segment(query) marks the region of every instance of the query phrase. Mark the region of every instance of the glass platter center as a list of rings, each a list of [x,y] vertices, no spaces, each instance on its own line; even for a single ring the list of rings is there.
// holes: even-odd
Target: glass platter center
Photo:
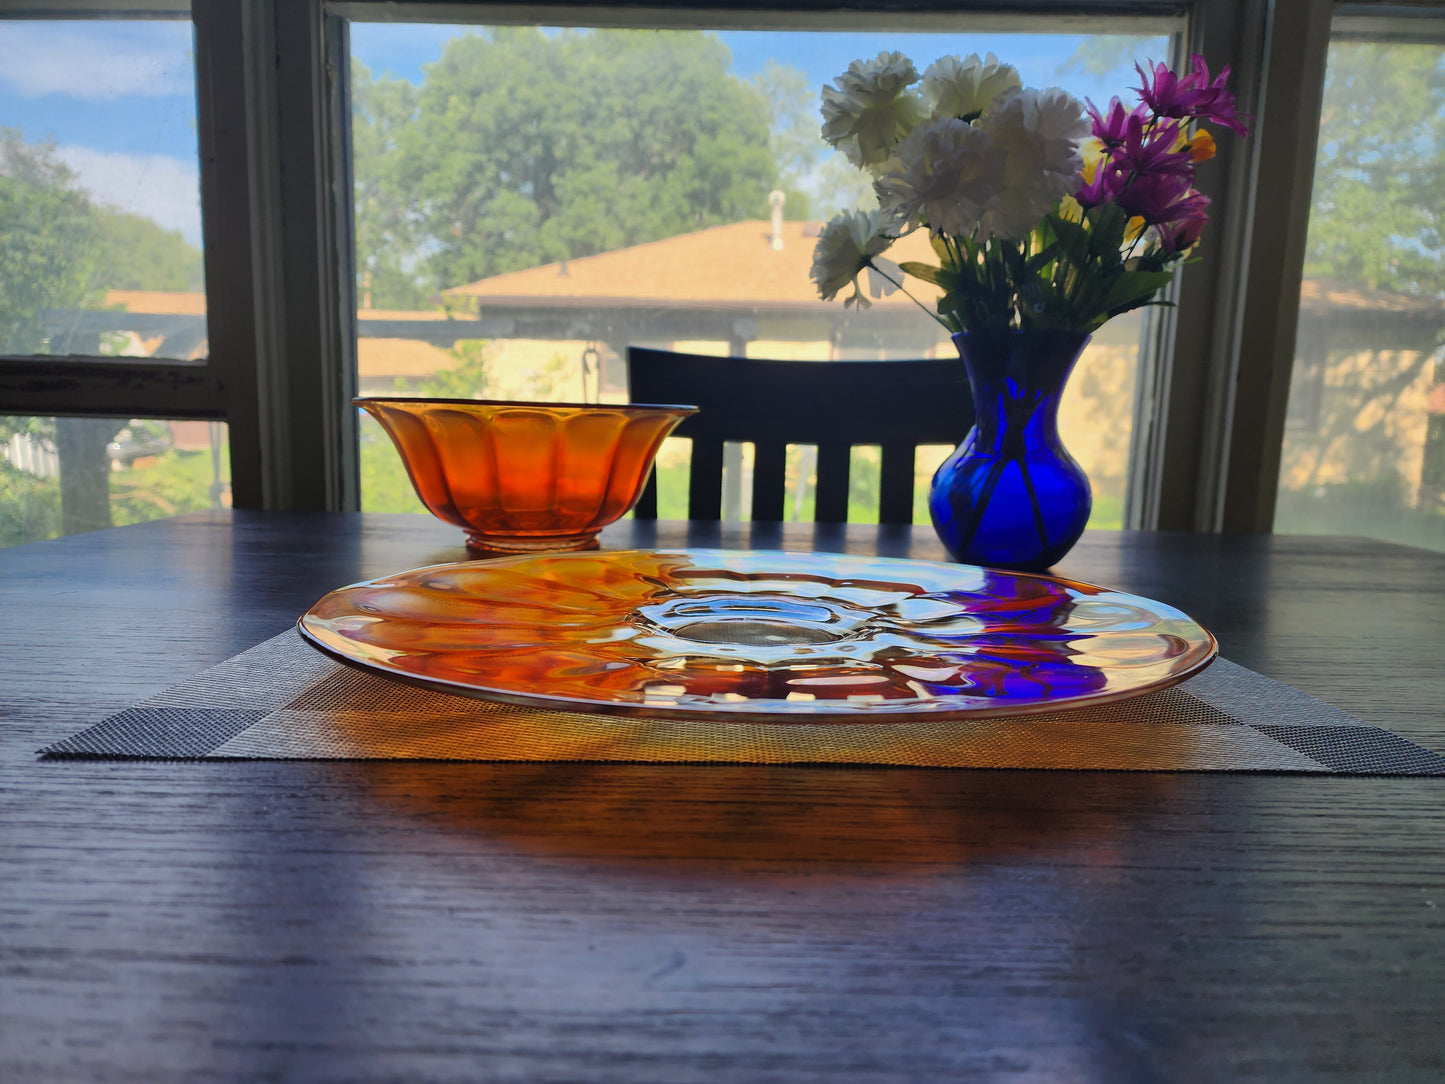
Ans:
[[[958,565],[825,554],[681,549],[536,555],[426,567],[342,588],[321,599],[297,623],[307,640],[345,661],[395,677],[466,695],[537,707],[743,722],[883,722],[1047,712],[1122,699],[1181,681],[1213,660],[1216,648],[1209,633],[1178,610],[1153,600],[1063,579]]]
[[[804,599],[782,594],[740,594],[713,592],[678,598],[656,606],[642,606],[637,609],[638,626],[652,625],[658,632],[703,644],[769,648],[793,645],[831,644],[849,637],[868,623],[872,612],[829,599]]]

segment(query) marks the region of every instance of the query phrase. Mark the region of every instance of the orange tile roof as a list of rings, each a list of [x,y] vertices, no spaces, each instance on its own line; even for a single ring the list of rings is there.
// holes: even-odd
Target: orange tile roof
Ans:
[[[206,311],[206,298],[202,291],[111,290],[106,292],[103,303],[106,308],[118,308],[129,313],[164,315],[204,315]],[[360,309],[357,315],[360,320],[424,321],[448,319],[445,310],[386,310]],[[466,313],[455,313],[449,318],[465,320],[476,318]]]
[[[471,299],[473,304],[552,304],[563,297],[579,305],[641,303],[669,307],[711,307],[784,308],[795,310],[805,304],[841,308],[841,300],[823,303],[809,277],[819,223],[783,222],[781,249],[771,248],[771,223],[753,219],[586,257],[498,275],[444,291],[448,297]],[[895,245],[887,255],[896,260],[934,260],[926,235],[914,234]],[[888,306],[913,304],[899,293],[875,303]],[[928,285],[911,282],[908,288],[921,297],[929,293]]]
[[[415,340],[399,339],[359,338],[357,344],[358,374],[362,379],[425,376],[455,366],[459,359],[439,347]]]
[[[206,301],[204,292],[191,291],[111,290],[106,292],[103,303],[106,308],[120,308],[130,313],[167,315],[204,315],[206,311]]]
[[[447,312],[441,309],[427,310],[381,310],[364,308],[357,311],[357,320],[421,321],[452,319],[457,320],[472,320],[476,319],[473,315],[465,313],[453,313],[449,316]]]
[[[784,222],[782,250],[771,249],[769,222],[745,221],[568,261],[498,275],[444,291],[445,295],[485,308],[486,304],[552,306],[562,299],[577,306],[640,303],[663,307],[736,306],[754,309],[840,306],[842,301],[821,302],[809,277],[818,223]],[[1306,278],[1301,285],[1301,305],[1308,312],[1334,310],[1429,315],[1441,312],[1441,302],[1332,280]],[[174,315],[205,315],[205,294],[193,291],[110,290],[105,294],[104,306],[134,313]],[[475,314],[431,310],[360,310],[359,320],[420,321],[475,318]],[[918,233],[901,240],[887,255],[892,259],[936,262],[925,234]],[[897,294],[874,302],[882,306],[910,305],[904,296]],[[909,288],[919,297],[932,296],[927,285],[910,279]]]
[[[1306,278],[1301,283],[1301,304],[1309,308],[1333,308],[1400,313],[1440,313],[1444,307],[1439,300],[1419,297],[1335,280]]]

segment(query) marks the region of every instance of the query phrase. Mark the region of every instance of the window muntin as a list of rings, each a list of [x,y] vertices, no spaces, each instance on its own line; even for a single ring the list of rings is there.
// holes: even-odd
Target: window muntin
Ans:
[[[881,300],[865,313],[819,302],[806,275],[818,224],[868,191],[817,136],[816,101],[820,88],[854,59],[897,48],[923,67],[940,55],[994,52],[1019,68],[1026,85],[1059,85],[1102,104],[1133,84],[1132,60],[1168,56],[1168,38],[1022,34],[918,34],[800,31],[602,31],[354,22],[350,25],[357,264],[359,386],[364,395],[391,392],[557,400],[625,400],[625,347],[647,345],[693,352],[823,361],[952,355],[953,348],[939,327],[903,297]],[[1094,526],[1120,526],[1142,325],[1137,316],[1110,324],[1085,354],[1061,408],[1062,435],[1097,487]],[[727,94],[733,112],[762,107],[751,134],[686,149],[728,179],[719,201],[717,187],[677,206],[672,188],[641,185],[625,154],[607,155],[605,132],[648,149],[627,112],[688,119]],[[362,503],[368,511],[418,509],[384,434],[362,418]],[[690,57],[681,100],[705,103],[666,115],[667,101],[648,87],[669,86],[666,52],[647,51],[668,39]],[[660,455],[660,515],[682,514],[666,483],[669,471],[685,478],[686,441]],[[568,85],[592,64],[587,39],[614,51],[600,83]],[[486,148],[514,137],[532,145],[487,159]],[[806,471],[799,469],[800,499],[789,506],[806,509]],[[787,275],[769,280],[763,269],[785,261]],[[554,149],[554,162],[537,163],[538,144]],[[780,220],[767,198],[774,189],[783,193]],[[868,506],[869,495],[857,493],[855,512]],[[715,83],[701,82],[698,69],[711,70]]]
[[[1336,39],[1329,52],[1295,352],[1282,454],[1274,528],[1280,532],[1358,534],[1445,551],[1445,224],[1445,45]]]
[[[202,262],[194,50],[191,23],[181,20],[0,20],[0,51],[8,58],[0,75],[0,114],[7,119],[0,133],[0,354],[70,354],[127,357],[204,358],[208,348]]]

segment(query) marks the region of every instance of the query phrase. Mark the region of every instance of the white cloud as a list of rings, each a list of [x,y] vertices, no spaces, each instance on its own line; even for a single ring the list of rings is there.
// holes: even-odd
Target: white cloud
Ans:
[[[194,77],[189,45],[189,27],[184,27],[185,37],[178,36],[176,27],[165,24],[137,24],[145,33],[106,34],[86,25],[62,26],[16,22],[0,26],[0,52],[6,59],[0,67],[0,79],[30,98],[55,93],[94,101],[127,95],[168,96],[193,93]]]
[[[57,156],[78,175],[79,182],[96,200],[148,218],[168,229],[179,230],[191,244],[201,244],[201,224],[198,165],[179,158],[160,154],[137,154],[101,151],[83,146],[67,145],[57,148]]]

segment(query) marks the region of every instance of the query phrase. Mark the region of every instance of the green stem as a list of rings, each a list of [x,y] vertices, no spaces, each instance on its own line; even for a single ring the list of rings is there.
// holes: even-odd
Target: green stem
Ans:
[[[1024,483],[1029,496],[1036,530],[1041,547],[1048,548],[1047,532],[1038,495],[1029,473],[1024,455],[1020,454],[1016,460]]]
[[[868,265],[872,270],[901,291],[921,309],[947,330],[952,331],[950,325],[936,313],[932,311],[907,290],[902,281],[896,281],[870,261]]]
[[[1010,460],[1000,456],[989,467],[979,496],[970,503],[967,517],[964,521],[960,533],[960,545],[966,548],[971,545],[982,525],[982,520],[1003,473]]]

